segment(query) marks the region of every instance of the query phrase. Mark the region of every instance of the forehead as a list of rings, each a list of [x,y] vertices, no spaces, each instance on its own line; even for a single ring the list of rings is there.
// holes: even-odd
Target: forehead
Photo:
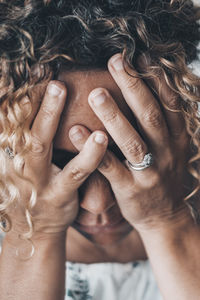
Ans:
[[[65,106],[61,118],[60,123],[54,142],[54,146],[57,148],[64,149],[71,152],[77,151],[69,140],[68,133],[71,127],[75,125],[82,125],[89,129],[92,132],[96,130],[102,130],[106,131],[104,126],[91,109],[88,103],[88,97],[90,92],[94,89],[100,87],[106,88],[112,96],[118,105],[121,111],[130,119],[131,115],[130,111],[127,105],[119,88],[108,71],[94,71],[96,70],[88,71],[70,71],[62,70],[58,76],[58,80],[65,82],[67,89],[67,97]]]

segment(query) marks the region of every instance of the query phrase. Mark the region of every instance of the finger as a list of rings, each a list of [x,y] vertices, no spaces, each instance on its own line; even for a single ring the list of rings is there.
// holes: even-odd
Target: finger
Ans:
[[[80,187],[80,186],[93,171],[97,168],[101,161],[106,150],[108,142],[108,139],[105,133],[100,131],[96,131],[90,135],[79,154],[66,165],[62,171],[58,174],[57,180],[65,191],[72,192]]]
[[[39,111],[34,121],[32,128],[32,135],[40,140],[44,144],[49,146],[51,143],[56,132],[62,111],[65,103],[66,95],[66,89],[63,83],[58,81],[52,81],[48,84],[46,92]]]
[[[66,89],[63,83],[56,81],[51,81],[48,85],[42,104],[37,115],[35,119],[31,130],[32,138],[32,148],[27,157],[26,167],[35,175],[44,176],[48,170],[47,166],[48,166],[51,160],[52,145],[52,141],[56,132],[62,111],[65,103],[66,93]]]
[[[126,158],[131,164],[139,163],[143,162],[144,156],[149,152],[145,143],[136,130],[132,126],[119,109],[117,105],[110,95],[104,88],[99,88],[92,91],[89,96],[88,100],[90,105],[95,113],[102,122],[112,138]],[[134,176],[137,172],[137,178],[141,180],[145,180],[146,176],[150,176],[153,169],[152,165],[141,172],[130,169]]]
[[[108,64],[109,71],[121,90],[125,100],[133,112],[137,119],[139,123],[140,127],[151,144],[159,153],[162,150],[167,148],[169,144],[169,137],[167,127],[162,113],[160,107],[158,103],[144,81],[137,77],[134,71],[127,68],[129,73],[130,73],[134,76],[129,75],[125,70],[123,66],[122,60],[122,56],[118,54],[111,58]]]
[[[62,113],[65,102],[66,94],[66,89],[63,83],[56,81],[51,81],[48,85],[42,104],[36,117],[33,124],[31,132],[32,134],[32,153],[31,151],[32,156],[36,156],[38,161],[40,161],[39,156],[43,160],[46,155],[49,151],[51,144],[57,129],[60,118],[61,113]]]
[[[124,192],[124,188],[129,186],[133,187],[133,177],[132,175],[126,166],[121,162],[119,160],[111,151],[107,150],[106,151],[102,159],[100,164],[98,165],[98,169],[107,179],[110,182],[113,192],[117,194],[118,196],[123,190]],[[69,133],[70,138],[73,144],[77,149],[79,151],[81,151],[90,134],[90,133],[87,129],[82,126],[77,125],[77,126],[72,127]]]
[[[20,106],[22,110],[23,114],[24,119],[25,117],[27,127],[30,128],[39,110],[41,104],[44,97],[45,92],[48,83],[43,83],[41,84],[37,84],[30,92],[29,90],[29,95],[24,97],[20,102]]]
[[[69,137],[71,141],[76,148],[76,149],[80,151],[84,146],[84,145],[91,134],[91,132],[83,126],[79,125],[74,125],[69,131]]]
[[[160,79],[154,77],[146,80],[147,83],[158,96],[160,104],[162,105],[162,107],[166,121],[168,129],[169,129],[170,135],[176,139],[181,137],[184,130],[186,133],[186,128],[184,119],[181,112],[181,107],[180,103],[181,99],[180,100],[180,95],[173,90],[169,87],[169,84],[167,84],[167,79],[169,82],[169,79],[165,78],[163,74],[160,74]],[[148,70],[148,58],[144,55],[139,59],[138,64],[139,70],[143,72],[147,72]]]
[[[112,98],[108,91],[102,88],[97,88],[90,93],[88,100],[91,107],[95,113],[102,122],[109,133],[124,155],[130,162],[135,163],[142,162],[143,158],[147,151],[146,145],[142,139],[136,131],[122,113],[115,102]]]
[[[158,81],[154,79],[152,79],[151,83],[154,88],[158,91],[158,95],[161,103],[162,104],[165,116],[167,125],[169,129],[170,134],[173,138],[178,139],[182,137],[183,133],[187,134],[186,133],[186,128],[184,119],[180,109],[180,96],[170,89],[166,82],[164,78],[163,77],[160,83],[160,87]]]

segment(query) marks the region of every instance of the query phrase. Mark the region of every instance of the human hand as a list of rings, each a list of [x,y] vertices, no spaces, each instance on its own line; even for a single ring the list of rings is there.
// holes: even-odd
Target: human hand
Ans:
[[[145,83],[140,79],[131,76],[126,73],[121,62],[121,55],[116,55],[109,61],[108,68],[113,78],[121,90],[125,100],[129,106],[137,120],[141,135],[136,130],[128,121],[119,109],[107,90],[100,88],[93,90],[89,96],[89,103],[94,112],[102,122],[108,132],[124,155],[127,160],[133,164],[143,161],[144,155],[150,152],[153,154],[154,162],[152,166],[140,171],[135,171],[127,167],[127,163],[122,163],[118,159],[112,152],[108,151],[98,169],[109,181],[124,218],[137,229],[157,226],[169,222],[175,222],[184,215],[186,206],[182,201],[188,192],[186,187],[190,186],[191,177],[188,173],[187,168],[187,163],[190,156],[189,149],[189,137],[187,133],[185,123],[180,112],[172,112],[164,108],[167,106],[175,111],[179,109],[178,99],[177,95],[168,88],[166,83],[163,81],[161,89],[161,97],[162,111],[159,104]],[[71,139],[74,145],[80,150],[84,144],[85,140],[77,141]],[[91,134],[84,127],[85,139]],[[114,66],[114,61],[117,62],[115,70]]]
[[[52,163],[52,142],[58,126],[60,118],[65,102],[67,92],[65,86],[60,81],[51,81],[48,85],[44,98],[36,116],[34,116],[33,124],[30,130],[32,147],[30,151],[26,154],[24,158],[23,175],[27,180],[18,177],[13,170],[10,173],[13,181],[20,191],[20,203],[16,203],[10,207],[8,213],[13,225],[12,229],[20,233],[24,233],[28,230],[25,215],[25,207],[29,207],[29,211],[34,225],[34,235],[39,233],[44,234],[65,232],[68,227],[76,217],[78,210],[78,197],[77,189],[89,175],[92,172],[97,168],[105,152],[107,145],[107,136],[102,132],[95,132],[89,137],[80,153],[65,166],[62,170]],[[32,183],[36,191],[37,195],[36,203],[30,206],[30,200]],[[14,160],[7,159],[13,168]],[[73,132],[74,137],[77,132]]]

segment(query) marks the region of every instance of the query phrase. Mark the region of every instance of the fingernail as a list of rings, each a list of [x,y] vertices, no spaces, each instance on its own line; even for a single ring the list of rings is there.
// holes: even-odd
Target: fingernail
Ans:
[[[60,89],[57,85],[50,83],[48,86],[47,90],[50,95],[51,93],[51,95],[56,97],[60,95],[62,93],[62,89]]]
[[[115,56],[112,60],[111,58],[111,63],[114,68],[116,71],[120,71],[124,69],[121,55],[116,57]]]
[[[99,133],[97,133],[95,137],[95,142],[99,144],[101,144],[105,143],[106,139],[104,135]]]
[[[70,131],[70,135],[73,140],[73,141],[77,141],[83,138],[83,134],[80,129],[71,129]]]
[[[89,98],[93,101],[92,102],[95,106],[99,106],[103,104],[105,101],[106,97],[105,93],[99,91],[95,91],[91,93]]]

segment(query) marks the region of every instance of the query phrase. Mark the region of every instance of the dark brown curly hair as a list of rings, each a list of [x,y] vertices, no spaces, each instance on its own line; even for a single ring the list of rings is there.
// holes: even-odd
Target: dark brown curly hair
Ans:
[[[24,153],[30,149],[31,145],[29,131],[26,120],[29,117],[22,114],[19,102],[26,97],[31,101],[32,90],[41,83],[56,78],[61,66],[71,70],[100,69],[106,69],[108,60],[113,55],[122,52],[124,61],[130,66],[137,66],[138,58],[142,55],[148,56],[148,64],[146,72],[138,74],[143,78],[160,77],[164,76],[170,88],[180,95],[180,104],[194,148],[194,155],[189,162],[190,171],[196,179],[198,185],[193,192],[194,195],[200,188],[200,178],[198,166],[200,155],[200,127],[198,109],[198,101],[200,97],[200,79],[192,73],[188,66],[197,56],[197,45],[200,40],[200,27],[197,21],[200,17],[199,9],[189,0],[66,0],[0,0],[0,125],[1,129],[0,140],[0,157],[2,164],[0,172],[0,211],[3,219],[9,221],[6,217],[6,208],[20,197],[18,191],[7,171],[6,164],[5,148],[10,147],[16,155],[13,161],[16,170],[20,176]],[[29,211],[35,205],[36,197],[33,186],[32,197],[26,211],[27,220],[32,231],[32,223]],[[41,72],[34,72],[37,68]]]

